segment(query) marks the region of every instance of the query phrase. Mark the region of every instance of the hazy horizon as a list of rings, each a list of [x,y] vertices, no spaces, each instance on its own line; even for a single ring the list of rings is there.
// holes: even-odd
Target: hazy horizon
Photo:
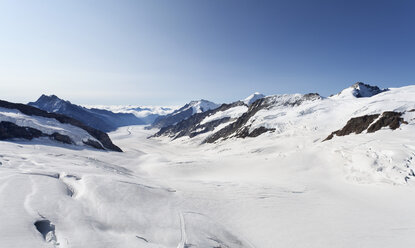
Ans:
[[[336,93],[358,81],[382,87],[398,87],[413,84],[415,73],[415,35],[413,31],[415,5],[414,1],[252,1],[231,1],[41,1],[0,1],[0,29],[4,38],[0,40],[0,83],[2,87],[0,99],[24,103],[35,100],[42,94],[53,94],[77,104],[100,105],[180,105],[191,100],[204,99],[219,103],[235,101],[246,97],[254,92],[260,92],[266,95],[276,94],[317,92],[324,96]]]

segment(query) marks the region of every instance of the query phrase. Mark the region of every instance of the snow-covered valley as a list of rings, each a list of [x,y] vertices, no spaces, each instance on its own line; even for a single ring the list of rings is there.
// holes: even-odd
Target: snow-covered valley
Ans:
[[[166,142],[146,138],[151,133],[139,126],[130,126],[111,133],[111,139],[124,149],[124,153],[96,151],[91,149],[78,150],[44,144],[0,142],[1,184],[0,246],[5,247],[179,247],[322,247],[385,247],[410,246],[415,229],[415,217],[413,213],[415,201],[411,195],[415,193],[411,184],[397,185],[380,173],[379,178],[366,167],[357,169],[352,165],[367,160],[375,161],[408,159],[407,163],[411,164],[415,143],[409,135],[397,152],[392,132],[388,130],[381,133],[371,134],[382,136],[382,143],[374,137],[364,142],[357,135],[341,144],[320,143],[312,147],[307,141],[295,144],[277,140],[265,141],[259,150],[255,144],[258,140],[244,140],[236,150],[232,142],[199,146]],[[35,228],[34,222],[48,219],[55,230],[44,238]],[[414,130],[399,130],[406,133]]]
[[[190,122],[195,129],[223,118],[224,122],[196,136],[177,136],[174,132],[150,138],[157,130],[147,129],[143,126],[126,126],[109,133],[109,137],[123,152],[94,149],[90,146],[60,143],[44,137],[31,140],[16,139],[0,142],[0,247],[146,247],[199,248],[352,247],[411,247],[412,237],[415,233],[415,201],[412,196],[415,192],[414,87],[409,86],[380,92],[372,96],[357,98],[352,88],[330,98],[321,98],[317,95],[279,95],[258,99],[249,106],[238,103],[195,115],[179,123],[175,130],[189,129],[183,122]],[[42,122],[43,118],[27,117],[16,111],[2,110],[1,121],[14,121],[13,116],[18,115],[20,122],[49,132],[47,128],[66,127],[57,121]],[[343,127],[356,125],[350,120],[361,121],[360,116],[373,116],[359,132],[345,132]],[[230,124],[236,131],[213,142],[202,142],[208,137],[219,132]],[[238,137],[238,130],[250,129],[255,130],[265,126],[265,131],[256,136]],[[399,116],[391,120],[401,124],[394,128],[383,115],[384,111],[398,111]],[[69,137],[75,141],[74,135],[81,134],[78,144],[89,134],[72,127]],[[368,130],[377,123],[383,124],[374,133]],[[328,135],[335,131],[331,139],[325,140]],[[254,110],[264,102],[266,107]],[[242,123],[240,127],[232,123]]]

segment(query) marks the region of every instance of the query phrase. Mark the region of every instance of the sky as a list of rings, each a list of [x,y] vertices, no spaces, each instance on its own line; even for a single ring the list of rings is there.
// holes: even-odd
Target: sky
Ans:
[[[254,92],[260,92],[266,95],[290,93],[302,93],[317,92],[324,96],[336,93],[358,81],[385,87],[397,87],[415,84],[415,1],[409,0],[343,0],[276,0],[272,1],[252,0],[190,0],[186,1],[160,0],[78,0],[64,1],[0,0],[0,99],[16,102],[27,102],[35,100],[42,94],[54,94],[78,104],[92,104],[177,105],[201,98],[220,103],[242,99]]]

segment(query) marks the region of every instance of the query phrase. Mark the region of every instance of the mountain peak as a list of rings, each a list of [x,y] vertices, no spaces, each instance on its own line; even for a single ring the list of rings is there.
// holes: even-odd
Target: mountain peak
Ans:
[[[371,97],[378,94],[389,90],[388,88],[384,89],[379,88],[378,86],[374,86],[361,82],[357,82],[351,86],[350,87],[343,90],[334,97],[338,97],[342,98],[349,97],[353,97],[357,98],[366,97]]]
[[[258,92],[256,92],[252,94],[243,100],[243,102],[247,105],[249,105],[256,101],[256,100],[261,99],[265,97],[266,96]]]
[[[37,103],[38,101],[53,100],[63,100],[61,99],[57,96],[53,94],[51,95],[47,95],[43,94],[38,98]]]
[[[219,107],[219,105],[210,101],[203,99],[199,100],[192,101],[188,104],[190,109],[190,107],[193,108],[193,114],[195,113],[199,113],[207,111]]]
[[[38,99],[36,102],[30,102],[27,104],[41,109],[50,112],[57,112],[67,104],[72,104],[68,101],[66,101],[60,98],[55,95],[48,95],[42,94]]]

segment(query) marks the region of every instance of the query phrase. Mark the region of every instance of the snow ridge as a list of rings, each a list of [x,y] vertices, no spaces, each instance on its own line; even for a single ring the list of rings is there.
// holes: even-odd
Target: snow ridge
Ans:
[[[256,92],[252,94],[243,100],[244,103],[249,106],[250,105],[254,102],[259,99],[261,99],[265,97],[266,96],[258,92]]]

